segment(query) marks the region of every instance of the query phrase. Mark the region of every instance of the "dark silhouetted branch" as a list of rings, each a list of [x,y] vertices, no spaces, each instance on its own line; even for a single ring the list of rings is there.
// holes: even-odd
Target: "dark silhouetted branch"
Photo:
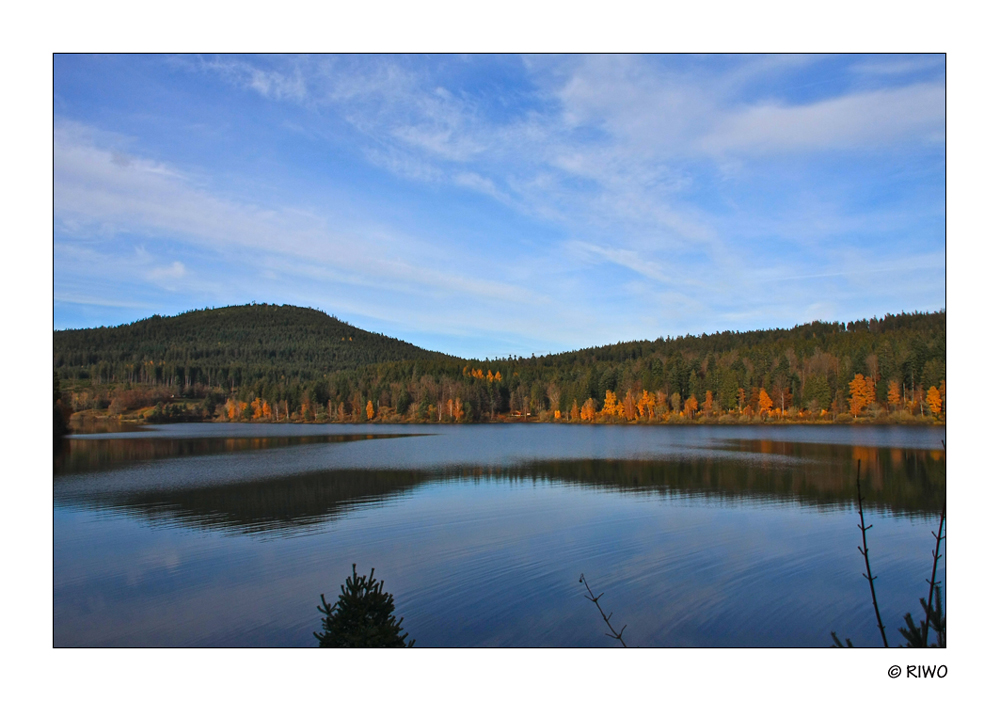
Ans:
[[[845,648],[845,646],[837,636],[836,632],[831,631],[831,635],[835,643],[833,647]],[[846,638],[846,647],[854,647],[852,642],[850,638]]]
[[[627,647],[622,637],[623,632],[627,625],[623,625],[620,631],[616,631],[609,621],[614,612],[605,615],[600,605],[599,600],[603,593],[595,597],[586,580],[584,574],[581,574],[579,582],[584,584],[588,593],[585,597],[596,605],[602,617],[612,633],[606,635],[619,641],[623,647]]]
[[[884,626],[881,619],[874,586],[874,580],[878,576],[872,576],[868,552],[866,533],[868,529],[872,528],[872,524],[866,527],[864,524],[863,509],[863,498],[861,494],[860,475],[861,460],[859,458],[858,462],[857,485],[860,521],[859,528],[862,532],[862,538],[863,542],[862,547],[858,547],[864,557],[866,565],[867,573],[862,574],[869,582],[873,603],[878,625],[884,646],[888,647]]]

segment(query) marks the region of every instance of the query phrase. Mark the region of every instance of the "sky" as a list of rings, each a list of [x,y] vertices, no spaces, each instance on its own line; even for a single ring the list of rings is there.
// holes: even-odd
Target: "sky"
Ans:
[[[60,55],[54,57],[54,327],[60,329],[122,324],[145,317],[255,301],[317,308],[357,326],[462,357],[530,356],[636,339],[791,326],[816,320],[849,321],[903,311],[931,311],[945,308],[945,68],[943,55],[369,55],[280,56]]]

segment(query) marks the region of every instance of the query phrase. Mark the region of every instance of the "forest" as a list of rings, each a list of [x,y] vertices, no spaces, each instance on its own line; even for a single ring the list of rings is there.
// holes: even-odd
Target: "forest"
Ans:
[[[358,329],[320,311],[300,307],[254,304],[192,311],[172,317],[155,316],[124,326],[54,332],[55,399],[64,416],[117,418],[147,422],[194,421],[303,422],[435,422],[534,421],[677,423],[798,422],[943,422],[945,418],[946,312],[904,313],[846,323],[816,321],[787,329],[719,333],[626,342],[552,355],[474,360],[428,351],[396,339]]]

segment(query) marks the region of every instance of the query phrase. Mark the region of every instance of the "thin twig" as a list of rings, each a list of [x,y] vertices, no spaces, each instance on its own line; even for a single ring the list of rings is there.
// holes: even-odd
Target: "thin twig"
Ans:
[[[884,645],[888,649],[888,645],[877,602],[874,585],[874,580],[878,576],[872,576],[871,571],[866,538],[866,532],[874,525],[864,526],[863,509],[862,505],[863,499],[861,495],[860,474],[861,461],[859,458],[858,462],[857,487],[859,506],[859,513],[861,524],[857,526],[862,530],[863,547],[858,547],[864,557],[867,570],[867,574],[862,573],[869,583],[878,625]]]
[[[936,571],[940,554],[940,543],[945,538],[943,535],[943,523],[945,519],[946,502],[946,498],[943,504],[937,533],[931,532],[936,538],[936,546],[933,555],[933,560],[932,575],[929,581],[929,594],[927,600],[928,604],[932,603],[932,598],[934,593],[934,589],[937,584],[936,579]],[[928,620],[923,629],[923,641],[925,648],[927,644],[928,631],[930,627],[930,618],[928,614]],[[946,449],[944,440],[942,440],[942,446]]]
[[[583,583],[589,593],[584,597],[596,605],[602,617],[612,633],[604,635],[617,639],[621,643],[623,647],[628,647],[622,638],[622,634],[627,625],[623,625],[620,631],[616,631],[610,623],[610,617],[614,614],[612,613],[605,615],[598,601],[602,597],[604,593],[599,594],[595,597],[586,580],[584,574],[581,574],[579,582]]]

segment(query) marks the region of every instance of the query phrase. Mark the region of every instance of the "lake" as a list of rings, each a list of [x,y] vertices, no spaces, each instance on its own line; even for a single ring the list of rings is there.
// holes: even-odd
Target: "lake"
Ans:
[[[333,602],[353,567],[382,579],[417,646],[617,646],[578,578],[583,572],[630,646],[767,647],[829,647],[831,630],[859,645],[881,645],[861,556],[855,484],[858,459],[877,597],[891,646],[899,645],[904,613],[920,614],[945,487],[944,428],[886,426],[654,426],[519,424],[475,425],[303,425],[189,424],[160,426],[139,432],[73,436],[56,455],[54,469],[54,645],[67,646],[316,646],[321,592]],[[937,577],[946,580],[944,558]]]

